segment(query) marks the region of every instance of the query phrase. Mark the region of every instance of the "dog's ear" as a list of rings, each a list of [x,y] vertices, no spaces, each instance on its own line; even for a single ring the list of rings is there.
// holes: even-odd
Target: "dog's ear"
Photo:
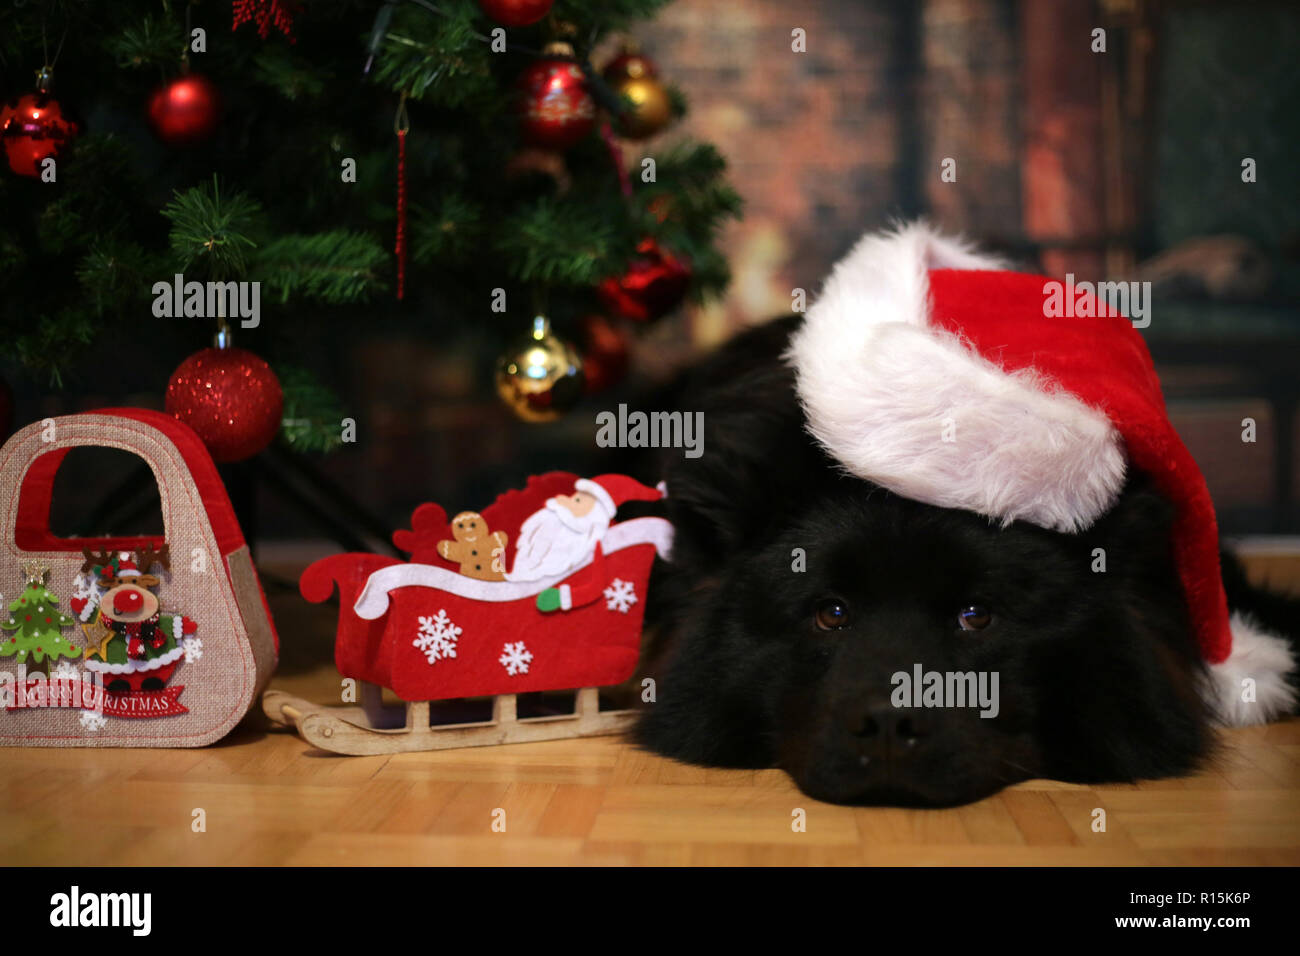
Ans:
[[[1134,474],[1123,488],[1116,503],[1083,538],[1091,549],[1104,548],[1106,572],[1130,582],[1164,586],[1177,580],[1172,537],[1176,509],[1173,504],[1142,474]]]
[[[750,548],[808,502],[819,484],[833,478],[830,463],[805,430],[803,416],[795,394],[793,372],[776,358],[683,396],[687,411],[703,411],[704,441],[701,455],[693,460],[679,455],[666,464],[669,515],[677,529],[677,542],[689,553],[706,560],[720,560]]]

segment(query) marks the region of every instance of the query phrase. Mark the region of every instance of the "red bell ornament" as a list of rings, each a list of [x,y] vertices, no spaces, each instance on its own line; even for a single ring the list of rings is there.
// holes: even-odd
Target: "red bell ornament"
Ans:
[[[155,134],[164,142],[174,146],[192,145],[207,140],[215,133],[221,114],[221,99],[219,91],[213,82],[201,74],[187,73],[164,84],[152,94],[148,107],[148,117]]]
[[[659,318],[676,308],[682,301],[689,286],[691,271],[687,263],[661,247],[652,238],[645,238],[637,247],[637,256],[622,275],[610,277],[602,281],[597,289],[598,296],[608,311],[616,316],[635,321],[645,322]]]
[[[38,92],[9,99],[0,110],[0,138],[11,170],[19,175],[36,178],[41,174],[41,164],[46,158],[57,155],[78,132],[77,124],[64,117],[61,104],[48,93],[51,76],[47,68],[38,74]]]
[[[519,110],[525,140],[532,145],[555,150],[567,149],[589,134],[595,124],[595,104],[588,90],[583,72],[574,60],[572,47],[568,43],[556,42],[546,46],[542,56],[523,72],[518,81]]]

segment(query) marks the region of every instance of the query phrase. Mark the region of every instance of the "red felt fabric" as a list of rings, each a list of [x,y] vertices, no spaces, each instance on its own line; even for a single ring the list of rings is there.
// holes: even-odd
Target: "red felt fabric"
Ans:
[[[1232,649],[1228,607],[1220,573],[1217,520],[1203,475],[1168,419],[1159,382],[1144,340],[1130,322],[1094,299],[1093,311],[1107,313],[1096,317],[1044,317],[1045,277],[1010,272],[939,270],[930,272],[932,324],[962,335],[980,354],[1009,371],[1032,368],[1109,417],[1122,437],[1132,466],[1149,475],[1178,508],[1173,538],[1181,580],[1199,643],[1207,662],[1222,662]]]
[[[533,596],[500,603],[477,601],[430,587],[411,586],[392,591],[389,612],[372,622],[361,619],[351,610],[370,573],[400,562],[376,555],[347,554],[328,557],[311,565],[300,579],[300,590],[309,601],[326,601],[337,583],[340,597],[340,613],[335,662],[343,675],[386,686],[404,700],[426,700],[612,685],[630,678],[638,659],[646,589],[656,548],[641,543],[603,557],[603,573],[581,568],[567,582],[575,590],[574,608],[545,613],[538,610]],[[554,472],[530,478],[525,489],[508,491],[481,512],[490,529],[508,532],[507,567],[512,567],[519,526],[551,496],[572,492],[577,475]],[[444,511],[436,505],[424,505],[413,515],[413,529],[394,534],[394,541],[421,562],[456,570],[457,566],[437,556],[436,541],[453,536]],[[421,618],[435,618],[441,610],[461,631],[456,640],[456,656],[431,663],[416,645]],[[637,599],[625,613],[608,607],[602,591],[615,578],[632,583]],[[527,672],[510,675],[500,661],[505,645],[520,642],[531,656]],[[595,599],[578,607],[578,592]],[[441,526],[430,520],[441,513]]]

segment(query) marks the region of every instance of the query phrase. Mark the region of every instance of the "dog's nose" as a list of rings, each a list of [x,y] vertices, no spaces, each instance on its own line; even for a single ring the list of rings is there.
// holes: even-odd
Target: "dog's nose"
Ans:
[[[886,703],[851,710],[843,715],[845,729],[853,736],[862,755],[871,758],[904,758],[923,746],[931,731],[926,713],[912,708],[900,708]]]

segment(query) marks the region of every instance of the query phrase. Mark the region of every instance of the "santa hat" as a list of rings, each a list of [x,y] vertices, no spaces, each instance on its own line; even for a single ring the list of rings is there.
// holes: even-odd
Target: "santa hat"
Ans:
[[[652,501],[661,499],[666,493],[666,487],[662,482],[655,488],[648,487],[627,476],[616,474],[606,474],[590,479],[579,479],[575,484],[575,491],[584,491],[594,496],[612,520],[619,505],[631,500]]]
[[[1087,529],[1115,504],[1130,467],[1146,473],[1177,508],[1173,534],[1178,570],[1198,642],[1215,681],[1211,694],[1220,715],[1229,723],[1262,722],[1292,705],[1295,693],[1283,678],[1295,665],[1285,642],[1229,614],[1220,571],[1215,513],[1203,476],[1168,419],[1156,374],[1144,341],[1130,321],[1099,302],[1072,318],[1045,317],[1045,278],[1003,271],[1003,263],[917,224],[864,237],[832,273],[787,351],[811,433],[846,470],[906,497],[938,506],[970,510],[1005,524],[1018,520],[1066,533]],[[1241,703],[1241,677],[1255,677],[1258,707]]]

